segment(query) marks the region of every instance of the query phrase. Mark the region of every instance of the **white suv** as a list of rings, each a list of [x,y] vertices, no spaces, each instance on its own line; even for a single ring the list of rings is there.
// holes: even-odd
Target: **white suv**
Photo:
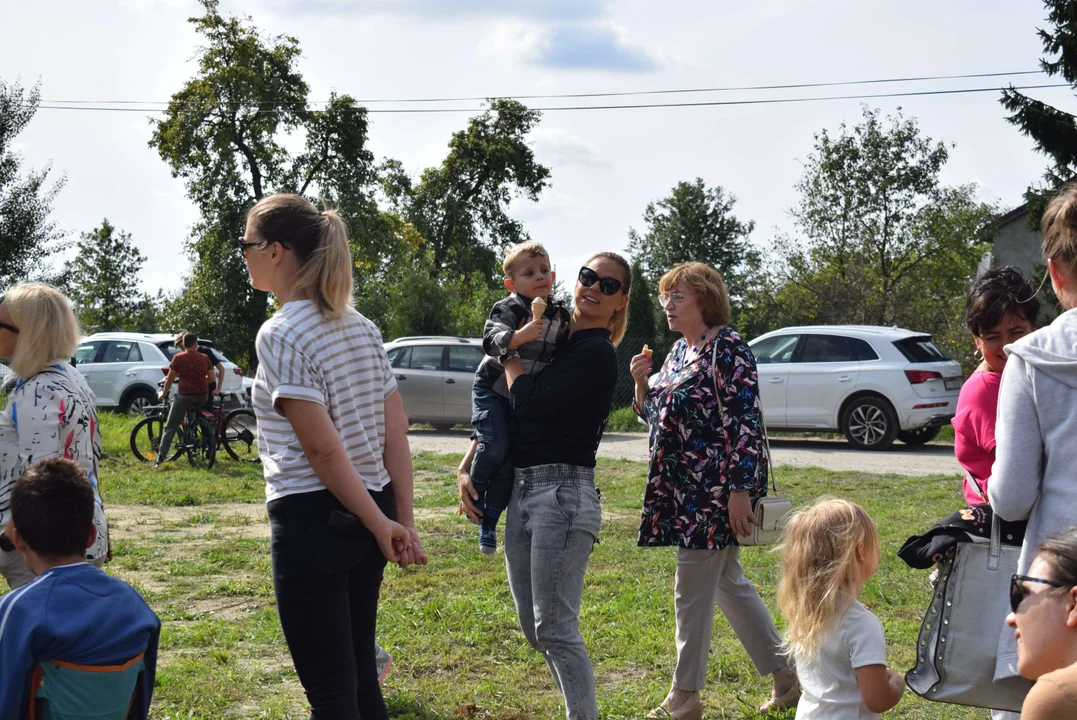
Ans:
[[[472,416],[471,395],[475,372],[484,355],[481,339],[446,336],[417,336],[399,338],[384,345],[390,361],[410,422],[431,424],[436,430],[447,430],[457,424],[470,425]]]
[[[177,351],[174,346],[175,335],[158,333],[153,334],[113,332],[95,334],[82,340],[74,359],[76,368],[85,376],[87,383],[96,395],[98,406],[104,408],[114,408],[122,412],[140,411],[143,407],[157,403],[158,385],[168,373],[171,358]],[[233,395],[241,403],[243,395],[241,370],[213,348],[212,340],[200,340],[199,345],[206,348],[214,361],[220,363],[224,370],[221,395]]]
[[[932,440],[954,415],[963,377],[961,365],[942,354],[929,335],[903,329],[871,326],[812,326],[786,328],[763,335],[749,343],[758,364],[761,400],[768,429],[843,432],[855,449],[885,450],[897,439],[911,445],[919,445]]]

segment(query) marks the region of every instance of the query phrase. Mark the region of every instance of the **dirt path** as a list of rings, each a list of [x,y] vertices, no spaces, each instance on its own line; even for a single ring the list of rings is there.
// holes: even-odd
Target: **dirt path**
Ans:
[[[844,440],[772,440],[772,450],[778,464],[799,467],[816,467],[835,471],[885,473],[915,476],[938,474],[962,474],[962,469],[954,457],[953,447],[935,444],[912,449],[897,442],[890,450],[882,452],[865,452],[853,450]],[[623,458],[643,462],[648,461],[647,440],[646,435],[635,433],[606,433],[599,449],[599,457]],[[440,432],[413,429],[409,435],[412,450],[448,453],[464,453],[469,442],[467,432]]]

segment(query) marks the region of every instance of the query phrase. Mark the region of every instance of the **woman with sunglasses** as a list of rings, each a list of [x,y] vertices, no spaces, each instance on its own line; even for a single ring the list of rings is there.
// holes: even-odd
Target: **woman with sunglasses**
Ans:
[[[996,429],[996,455],[987,489],[989,503],[996,515],[1007,521],[1028,520],[1017,571],[1027,573],[1038,546],[1047,536],[1077,524],[1077,464],[1074,460],[1074,450],[1077,446],[1077,184],[1072,184],[1059,191],[1047,205],[1042,220],[1043,252],[1052,284],[1064,312],[1049,325],[1006,347],[1008,359],[1002,372]],[[996,678],[1016,675],[1017,649],[1013,634],[1001,627]],[[996,712],[995,718],[1007,717]]]
[[[1074,716],[1077,705],[1077,527],[1072,527],[1046,539],[1040,545],[1027,574],[1015,574],[1011,581],[1010,599],[1011,611],[1006,620],[1017,641],[1017,668],[1022,676],[1036,682],[1024,700],[1021,716],[1024,720],[1055,720]]]
[[[67,362],[75,353],[80,341],[80,328],[67,298],[57,288],[37,283],[20,283],[0,297],[0,357],[8,361],[19,380],[0,415],[0,534],[5,529],[10,513],[10,498],[15,482],[29,465],[50,458],[65,458],[78,463],[86,472],[94,488],[96,541],[86,552],[86,560],[99,567],[105,563],[108,551],[107,523],[97,488],[102,439],[94,396],[83,376]],[[6,536],[0,535],[0,572],[13,590],[28,583],[35,577]]]
[[[616,345],[624,335],[632,276],[628,261],[613,252],[592,255],[578,275],[568,341],[548,366],[535,375],[527,375],[518,356],[503,359],[516,425],[511,442],[515,477],[505,525],[505,552],[509,583],[524,636],[544,657],[564,700],[568,720],[598,720],[593,668],[578,625],[585,570],[600,528],[601,511],[594,481],[597,448],[612,403],[617,373]],[[475,521],[482,518],[468,473],[475,447],[474,441],[457,474],[463,512]]]
[[[703,263],[686,263],[672,269],[659,280],[659,298],[671,330],[684,336],[671,348],[659,373],[652,379],[652,357],[644,352],[632,358],[630,368],[636,387],[633,409],[649,424],[651,457],[639,536],[639,546],[677,546],[675,589],[677,662],[670,691],[659,707],[646,717],[698,720],[703,712],[700,692],[705,685],[715,601],[728,620],[761,676],[773,675],[772,695],[761,711],[795,706],[800,694],[796,675],[781,651],[782,641],[768,610],[752,583],[743,576],[736,536],[750,534],[753,501],[766,494],[768,463],[755,360],[745,341],[729,326],[732,308],[720,273]]]
[[[274,590],[283,633],[311,708],[311,720],[383,720],[388,717],[380,686],[374,650],[379,593],[387,560],[404,566],[428,562],[413,525],[413,469],[407,437],[408,419],[377,328],[351,306],[353,264],[343,220],[333,211],[320,212],[299,195],[279,194],[264,197],[247,214],[246,236],[239,243],[254,288],[273,293],[281,308],[260,328],[255,344],[259,363],[252,392],[266,487]]]

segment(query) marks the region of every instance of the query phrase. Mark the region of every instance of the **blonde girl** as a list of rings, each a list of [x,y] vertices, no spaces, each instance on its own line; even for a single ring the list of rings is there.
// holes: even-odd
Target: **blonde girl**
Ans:
[[[787,624],[785,641],[788,653],[794,658],[803,692],[797,710],[796,719],[858,720],[874,718],[897,705],[904,690],[902,676],[887,668],[885,639],[881,622],[859,600],[861,588],[877,571],[879,556],[879,537],[873,521],[860,506],[842,499],[825,498],[793,516],[785,530],[778,601]]]

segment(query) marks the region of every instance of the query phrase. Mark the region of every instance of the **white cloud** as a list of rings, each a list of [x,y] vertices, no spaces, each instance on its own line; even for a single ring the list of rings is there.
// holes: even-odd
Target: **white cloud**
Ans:
[[[532,132],[536,160],[552,168],[571,166],[589,166],[597,168],[610,168],[610,162],[602,157],[599,150],[592,142],[581,136],[560,128],[541,126]]]

